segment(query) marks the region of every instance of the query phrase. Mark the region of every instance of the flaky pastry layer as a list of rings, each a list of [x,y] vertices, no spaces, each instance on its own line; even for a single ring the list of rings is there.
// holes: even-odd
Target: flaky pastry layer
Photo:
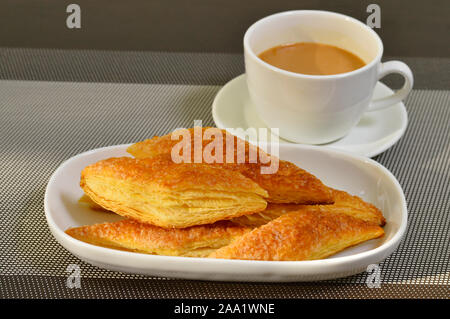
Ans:
[[[267,192],[254,182],[237,172],[209,166],[205,164],[175,164],[169,159],[156,158],[142,159],[135,159],[125,157],[103,160],[87,167],[82,171],[80,185],[88,196],[96,203],[102,207],[123,216],[162,227],[171,228],[180,228],[210,223],[264,210],[267,204],[263,197],[267,196]]]
[[[117,222],[105,223],[67,229],[66,233],[75,238],[84,242],[103,247],[150,254],[173,256],[200,257],[206,257],[215,250],[230,243],[250,230],[249,228],[239,226],[230,222],[218,222],[214,224],[197,226],[181,229],[167,229],[147,224],[140,223],[133,220],[125,219]]]
[[[365,241],[383,236],[384,232],[382,228],[377,225],[369,223],[345,214],[331,212],[325,213],[318,209],[316,210],[304,210],[287,213],[252,231],[237,239],[232,243],[213,252],[209,257],[214,258],[254,260],[279,261],[294,261],[323,259],[347,248]]]
[[[261,226],[282,215],[292,211],[309,210],[320,211],[324,213],[342,213],[380,226],[384,226],[386,222],[382,213],[378,208],[356,196],[351,195],[347,192],[334,189],[331,189],[333,194],[334,204],[330,205],[308,205],[286,204],[269,204],[265,210],[258,213],[242,216],[232,219],[232,221],[238,224],[253,227]]]
[[[197,152],[200,156],[200,160],[205,160],[202,156],[207,150],[206,154],[217,155],[215,151],[222,152],[221,162],[210,161],[210,165],[237,171],[255,182],[268,192],[267,202],[278,203],[319,204],[332,204],[333,200],[330,190],[316,177],[304,170],[291,163],[269,155],[262,150],[237,137],[217,128],[191,128],[174,132],[178,139],[172,140],[172,134],[150,139],[132,145],[126,150],[136,158],[148,158],[162,156],[171,157],[174,147],[183,154],[184,146],[189,145],[186,149],[190,152],[186,158],[192,162],[196,160],[195,146],[196,141],[201,141],[201,152]],[[271,166],[271,161],[278,161],[278,170],[271,174],[262,174],[262,168]],[[211,148],[211,142],[216,141],[220,139],[220,148]],[[206,130],[211,134],[207,139],[204,135]],[[245,163],[238,163],[238,158],[243,158]],[[227,151],[233,155],[227,157]],[[184,135],[191,138],[185,140]],[[255,159],[251,154],[257,154]]]

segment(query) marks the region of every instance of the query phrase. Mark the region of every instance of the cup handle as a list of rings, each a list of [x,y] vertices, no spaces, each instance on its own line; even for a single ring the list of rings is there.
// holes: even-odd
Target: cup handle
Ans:
[[[403,87],[392,95],[385,97],[373,100],[370,105],[367,112],[374,111],[386,108],[399,102],[405,98],[409,93],[412,89],[414,80],[412,72],[410,68],[404,63],[400,61],[388,61],[390,62],[381,63],[379,69],[378,80],[389,74],[393,73],[397,73],[403,76],[405,81]]]

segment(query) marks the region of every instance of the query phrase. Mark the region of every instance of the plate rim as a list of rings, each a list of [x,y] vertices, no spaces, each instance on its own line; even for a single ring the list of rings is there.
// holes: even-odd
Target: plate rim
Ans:
[[[374,157],[386,151],[398,142],[405,133],[409,122],[407,111],[404,102],[402,101],[395,103],[400,105],[401,117],[402,121],[400,121],[401,125],[400,129],[397,132],[388,142],[384,143],[380,146],[376,147],[371,151],[360,153],[352,151],[350,147],[333,147],[333,142],[321,145],[314,145],[312,146],[327,147],[334,149],[352,153],[352,154],[361,155],[370,158]],[[246,76],[246,72],[233,78],[223,85],[215,96],[212,105],[212,117],[215,124],[218,128],[225,129],[229,128],[223,123],[218,114],[219,102],[222,98],[226,89],[235,82],[242,81]],[[388,90],[394,93],[394,91],[379,80],[376,85],[380,85],[384,89]],[[279,144],[294,145],[308,145],[310,144],[305,144],[290,142],[280,141]],[[374,143],[361,143],[357,144],[352,144],[352,147],[360,145],[369,145]],[[376,111],[370,112],[375,114]]]
[[[394,185],[397,192],[399,193],[402,205],[401,218],[401,223],[393,237],[376,248],[366,251],[347,256],[317,260],[299,261],[265,261],[243,260],[214,259],[195,257],[187,257],[154,255],[123,251],[97,246],[80,241],[70,236],[56,224],[52,216],[50,205],[52,187],[56,182],[57,177],[68,165],[82,157],[103,151],[115,149],[122,150],[132,144],[122,144],[98,148],[86,151],[71,157],[62,162],[49,178],[44,197],[44,208],[46,220],[50,230],[57,241],[67,250],[79,258],[92,263],[89,258],[77,254],[72,247],[78,247],[100,256],[105,254],[120,259],[138,259],[151,265],[153,261],[172,263],[179,261],[190,264],[196,264],[200,263],[209,267],[216,265],[244,266],[248,269],[257,270],[262,267],[266,272],[285,272],[284,275],[292,275],[292,270],[297,270],[294,274],[302,275],[301,267],[321,267],[318,273],[322,273],[325,267],[336,267],[371,259],[383,260],[395,251],[406,233],[408,216],[406,199],[400,184],[393,174],[385,167],[379,163],[366,157],[335,149],[310,145],[286,144],[282,147],[301,148],[310,149],[316,151],[330,153],[350,159],[356,159],[383,171]],[[269,275],[267,280],[246,280],[260,282],[269,281],[282,282],[286,280],[271,280]],[[185,270],[191,274],[199,274],[194,270]],[[194,277],[190,279],[208,280],[207,278]],[[214,278],[209,280],[232,281]],[[122,263],[113,266],[124,267]],[[222,276],[224,271],[219,272]],[[131,273],[140,273],[134,271]]]

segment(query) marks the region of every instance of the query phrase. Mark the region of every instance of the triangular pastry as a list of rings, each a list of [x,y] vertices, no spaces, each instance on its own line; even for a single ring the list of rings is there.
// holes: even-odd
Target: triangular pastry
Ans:
[[[230,244],[215,251],[209,256],[213,258],[277,261],[293,261],[323,259],[347,248],[365,241],[383,236],[384,232],[381,227],[344,214],[330,212],[326,213],[319,209],[315,210],[305,210],[287,213],[254,230],[240,237]]]
[[[210,166],[206,164],[177,164],[166,158],[135,159],[127,157],[103,160],[88,166],[82,170],[80,184],[85,193],[96,203],[106,209],[123,216],[162,227],[171,228],[180,228],[210,223],[264,210],[267,204],[263,197],[267,197],[267,192],[255,183],[238,172]]]
[[[257,227],[265,224],[282,215],[292,211],[306,210],[311,209],[316,211],[318,210],[326,213],[330,212],[346,214],[359,219],[376,224],[380,226],[384,226],[386,222],[381,211],[373,205],[364,201],[357,196],[353,196],[346,192],[334,189],[332,189],[334,204],[330,205],[308,205],[286,204],[268,204],[267,208],[262,212],[249,215],[246,215],[232,219],[233,222],[250,227]]]
[[[75,238],[84,242],[108,248],[151,254],[174,256],[201,257],[206,257],[213,251],[230,243],[235,239],[249,231],[251,229],[225,221],[209,225],[196,226],[180,229],[167,229],[147,224],[140,223],[136,221],[127,219],[116,222],[98,224],[67,229],[66,233]]]
[[[209,149],[216,137],[221,139],[220,144],[223,148],[216,148],[222,151],[221,161],[217,163],[210,159],[210,165],[237,171],[254,181],[269,193],[267,201],[274,203],[321,204],[331,204],[333,201],[330,190],[316,177],[304,170],[289,162],[281,160],[274,156],[269,155],[262,150],[237,137],[217,128],[190,128],[173,132],[179,138],[172,141],[172,134],[157,137],[133,144],[126,150],[136,158],[149,158],[157,156],[171,156],[175,146],[184,156],[183,147],[189,145],[186,149],[190,152],[186,158],[192,162],[198,159],[200,153],[200,160],[205,160],[202,156]],[[262,174],[262,168],[271,166],[272,161],[278,161],[276,173]],[[201,152],[195,151],[195,141],[201,141]],[[216,155],[215,149],[212,147],[211,155]],[[244,162],[238,163],[238,157],[243,158]],[[204,138],[205,133],[210,138]],[[238,148],[238,144],[245,146]],[[256,153],[256,157],[251,156]]]

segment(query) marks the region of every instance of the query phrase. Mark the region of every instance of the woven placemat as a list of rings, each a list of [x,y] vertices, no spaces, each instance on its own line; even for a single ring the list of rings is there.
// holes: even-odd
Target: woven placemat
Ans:
[[[0,79],[21,80],[51,81],[89,82],[128,83],[185,84],[202,85],[223,85],[231,79],[245,72],[243,54],[219,53],[150,52],[140,51],[110,51],[88,50],[37,49],[23,48],[0,48]],[[398,57],[384,57],[382,61],[401,60],[408,64],[414,72],[414,88],[419,89],[450,89],[450,58]],[[381,80],[393,88],[399,88],[404,80],[398,75],[390,75]]]
[[[375,159],[392,171],[402,185],[408,202],[409,222],[407,234],[399,249],[381,264],[381,288],[368,288],[365,284],[367,277],[365,273],[339,280],[316,283],[266,284],[236,283],[214,283],[154,278],[108,271],[84,263],[61,247],[51,235],[44,218],[43,201],[46,184],[53,171],[65,160],[77,154],[94,148],[137,141],[156,135],[165,134],[178,127],[190,127],[198,119],[203,120],[203,125],[213,125],[210,108],[219,86],[150,84],[125,84],[13,81],[0,81],[1,135],[0,172],[1,182],[0,203],[1,207],[0,236],[1,263],[0,274],[1,284],[0,289],[1,297],[12,298],[22,297],[41,298],[64,297],[109,298],[147,297],[151,298],[184,297],[216,298],[261,297],[285,298],[314,297],[332,298],[391,297],[448,297],[450,280],[449,254],[450,222],[449,188],[450,168],[450,91],[428,90],[414,90],[406,100],[409,117],[409,125],[405,136],[393,147]],[[66,288],[67,266],[74,263],[80,265],[82,274],[82,289]]]

